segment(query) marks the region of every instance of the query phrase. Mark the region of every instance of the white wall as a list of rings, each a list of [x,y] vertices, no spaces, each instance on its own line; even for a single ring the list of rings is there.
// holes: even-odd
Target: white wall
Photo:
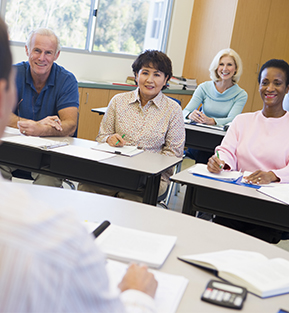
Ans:
[[[132,75],[131,65],[136,57],[128,58],[120,58],[108,56],[93,55],[86,53],[78,53],[62,51],[58,60],[57,63],[73,73],[79,81],[86,80],[99,82],[104,81],[124,82],[127,76]],[[173,64],[173,71],[174,75],[181,76],[182,74],[188,36],[194,0],[175,0],[172,14],[172,18],[168,43],[167,55],[169,56]],[[19,46],[11,44],[11,48],[13,56],[13,62],[16,63],[27,60],[27,57],[25,53],[24,46]]]

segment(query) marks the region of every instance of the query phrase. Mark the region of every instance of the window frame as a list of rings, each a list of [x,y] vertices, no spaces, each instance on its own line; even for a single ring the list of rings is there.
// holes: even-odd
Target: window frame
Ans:
[[[95,35],[97,24],[97,16],[99,4],[99,0],[91,0],[90,12],[89,15],[87,31],[86,36],[86,43],[84,49],[65,47],[61,46],[61,51],[73,53],[104,56],[119,58],[130,59],[135,59],[136,55],[134,54],[115,52],[111,52],[97,51],[93,50]],[[171,22],[173,8],[175,0],[167,0],[167,6],[166,10],[163,30],[163,34],[161,42],[161,46],[159,50],[166,53]],[[7,0],[0,0],[0,14],[1,18],[5,21],[6,7]],[[9,40],[10,44],[14,46],[21,46],[25,47],[26,42],[19,41]],[[96,11],[96,17],[95,13]]]

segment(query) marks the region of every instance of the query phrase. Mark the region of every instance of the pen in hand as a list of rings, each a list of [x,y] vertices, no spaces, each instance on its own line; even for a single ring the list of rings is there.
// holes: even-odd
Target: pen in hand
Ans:
[[[218,149],[216,152],[218,159],[220,159]],[[222,168],[222,165],[220,163],[219,167]]]
[[[120,141],[121,140],[118,140],[115,145],[117,145]],[[124,138],[125,134],[124,135],[123,133],[122,138]]]

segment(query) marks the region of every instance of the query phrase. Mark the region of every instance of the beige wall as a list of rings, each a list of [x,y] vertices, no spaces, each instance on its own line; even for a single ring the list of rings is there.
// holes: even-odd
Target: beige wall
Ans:
[[[205,81],[210,80],[209,73],[209,68],[210,64],[217,52],[222,49],[230,47],[231,35],[232,32],[237,4],[238,0],[195,0],[191,21],[190,32],[188,40],[185,61],[185,65],[183,71],[183,75],[188,78],[197,78],[197,82],[198,84]]]

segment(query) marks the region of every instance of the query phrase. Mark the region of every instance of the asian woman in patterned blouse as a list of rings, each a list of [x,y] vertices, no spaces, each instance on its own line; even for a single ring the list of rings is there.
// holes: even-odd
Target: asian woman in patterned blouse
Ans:
[[[96,140],[102,143],[106,142],[111,146],[135,145],[147,151],[154,153],[158,153],[170,156],[182,157],[185,139],[185,134],[183,118],[181,106],[175,101],[162,93],[172,75],[172,68],[171,61],[164,53],[154,50],[148,50],[139,55],[132,65],[132,67],[138,87],[132,91],[115,95],[111,100],[105,115],[100,126],[99,133]],[[123,192],[113,191],[86,184],[79,184],[78,190],[102,193],[139,201],[135,196],[124,194]],[[160,196],[166,192],[169,182],[169,176],[173,173],[171,168],[161,175],[161,181],[158,195]]]

